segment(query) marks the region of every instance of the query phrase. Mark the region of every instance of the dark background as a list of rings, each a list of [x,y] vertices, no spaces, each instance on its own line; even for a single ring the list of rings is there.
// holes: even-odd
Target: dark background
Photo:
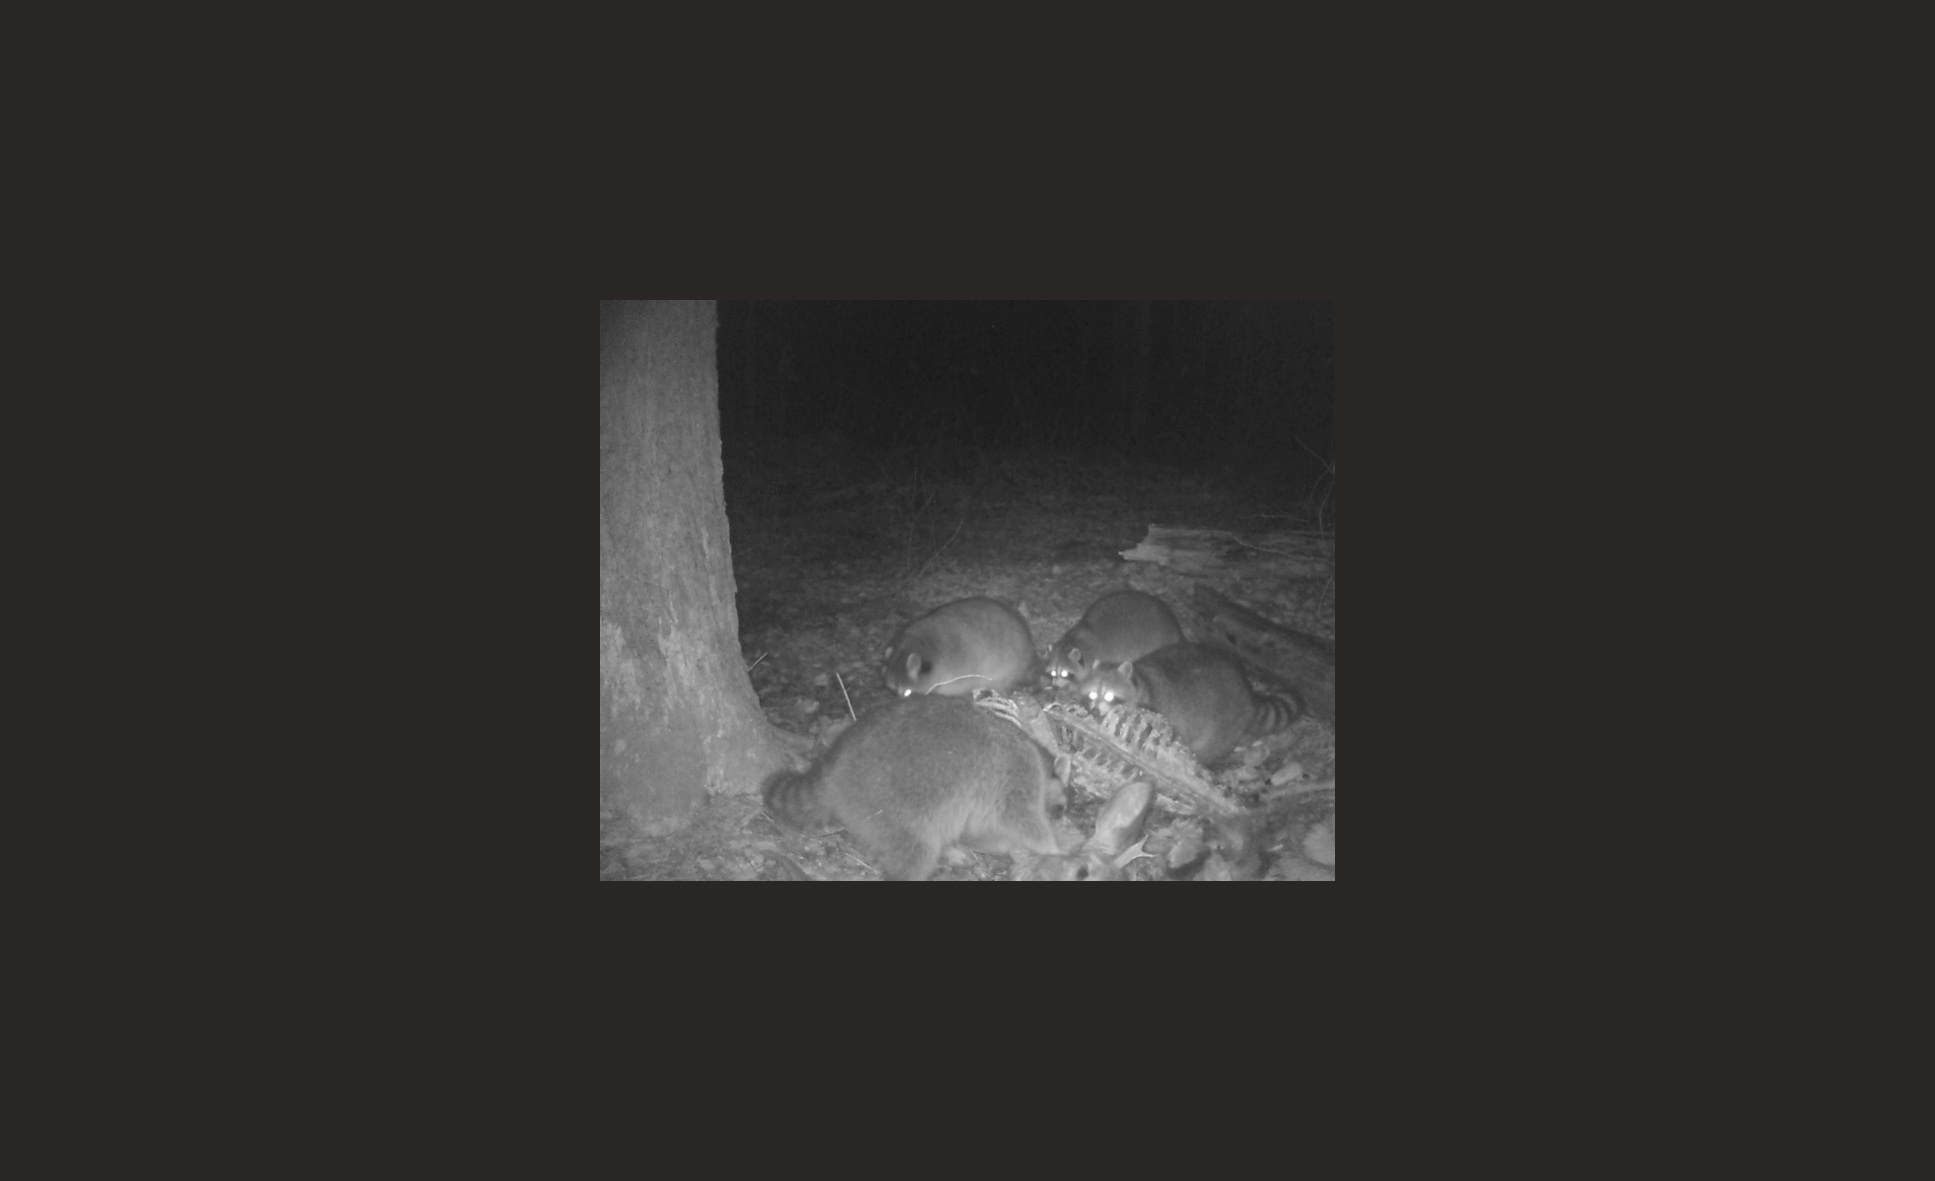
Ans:
[[[946,448],[1025,449],[1066,455],[1074,464],[1130,460],[1293,497],[1313,493],[1334,458],[1334,304],[1327,301],[726,301],[719,302],[718,359],[722,433],[730,471],[734,454],[755,453],[757,440],[816,438],[868,454],[933,455]]]

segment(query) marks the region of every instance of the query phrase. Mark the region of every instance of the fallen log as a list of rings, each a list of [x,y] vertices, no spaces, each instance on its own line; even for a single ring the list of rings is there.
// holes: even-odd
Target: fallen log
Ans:
[[[1325,534],[1284,531],[1243,535],[1231,531],[1149,526],[1141,543],[1120,555],[1130,561],[1147,561],[1188,573],[1211,573],[1226,566],[1267,564],[1272,571],[1280,570],[1285,578],[1322,578],[1333,572],[1334,538]]]

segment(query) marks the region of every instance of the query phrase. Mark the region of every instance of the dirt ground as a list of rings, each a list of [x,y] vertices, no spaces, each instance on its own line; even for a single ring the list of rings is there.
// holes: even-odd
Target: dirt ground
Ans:
[[[1282,490],[1195,479],[1103,458],[1080,464],[1050,453],[994,453],[963,447],[907,454],[890,463],[857,455],[837,435],[726,451],[727,499],[742,646],[752,684],[771,723],[823,746],[853,717],[892,699],[879,667],[894,633],[907,621],[943,603],[970,596],[993,596],[1019,608],[1043,652],[1101,595],[1127,586],[1161,596],[1190,627],[1186,604],[1199,578],[1120,558],[1152,524],[1249,532],[1334,526],[1334,509]],[[880,880],[843,831],[806,835],[784,828],[765,812],[755,792],[714,796],[683,829],[644,834],[601,812],[601,878],[608,880]],[[1243,835],[1157,805],[1147,818],[1139,857],[1120,869],[1120,880],[1334,879],[1334,789],[1300,797],[1295,808],[1260,809]],[[1239,752],[1215,776],[1245,807],[1301,784],[1334,780],[1334,732],[1308,716],[1287,731]],[[1210,575],[1212,587],[1276,622],[1334,644],[1334,577],[1287,582],[1264,568]],[[975,854],[963,865],[944,864],[932,880],[1017,880],[1029,869],[1005,856]],[[1068,815],[1056,826],[1067,846],[1092,833],[1101,800],[1079,778],[1071,785]]]

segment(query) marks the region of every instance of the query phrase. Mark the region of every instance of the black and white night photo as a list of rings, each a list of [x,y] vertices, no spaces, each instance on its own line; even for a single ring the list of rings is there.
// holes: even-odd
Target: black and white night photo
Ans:
[[[601,301],[601,879],[609,881],[1335,881],[1335,305],[1328,301],[664,301]]]

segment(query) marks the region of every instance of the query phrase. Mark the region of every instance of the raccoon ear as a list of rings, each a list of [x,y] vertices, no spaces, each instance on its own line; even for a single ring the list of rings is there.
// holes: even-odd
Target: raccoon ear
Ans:
[[[918,651],[910,651],[907,655],[905,666],[908,679],[913,680],[917,678],[921,671],[922,658]]]
[[[1118,667],[1118,671],[1122,677],[1127,678],[1132,677],[1133,673],[1133,662],[1129,661],[1124,661]]]

